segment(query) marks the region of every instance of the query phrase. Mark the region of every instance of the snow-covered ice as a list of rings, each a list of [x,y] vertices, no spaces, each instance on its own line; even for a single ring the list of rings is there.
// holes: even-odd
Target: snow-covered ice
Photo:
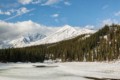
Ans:
[[[120,62],[67,62],[63,63],[50,63],[52,64],[44,63],[0,63],[0,80],[95,80],[93,79],[88,79],[91,78],[108,79],[110,80],[111,79],[116,79],[120,80]],[[53,66],[57,66],[55,67],[36,67],[32,65],[40,65]],[[88,77],[90,78],[85,78]]]

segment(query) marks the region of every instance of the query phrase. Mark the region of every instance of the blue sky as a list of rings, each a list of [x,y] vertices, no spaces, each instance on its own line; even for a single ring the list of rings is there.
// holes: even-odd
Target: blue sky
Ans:
[[[37,23],[44,25],[51,26],[61,26],[67,24],[73,26],[80,26],[93,25],[97,27],[98,25],[106,23],[119,23],[120,19],[120,0],[0,0],[0,19],[1,21],[12,22],[25,21],[30,20]]]

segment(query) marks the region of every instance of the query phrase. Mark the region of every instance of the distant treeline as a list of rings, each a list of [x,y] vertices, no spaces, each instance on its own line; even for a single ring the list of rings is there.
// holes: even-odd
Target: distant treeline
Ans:
[[[44,60],[53,59],[51,60],[61,59],[63,62],[68,61],[109,61],[116,60],[120,58],[120,25],[116,25],[114,24],[110,26],[106,25],[101,29],[95,33],[93,34],[87,34],[81,35],[75,38],[68,40],[66,40],[59,42],[51,44],[49,44],[34,46],[21,48],[17,48],[1,49],[0,52],[0,62],[43,62]],[[90,35],[89,37],[87,36]]]

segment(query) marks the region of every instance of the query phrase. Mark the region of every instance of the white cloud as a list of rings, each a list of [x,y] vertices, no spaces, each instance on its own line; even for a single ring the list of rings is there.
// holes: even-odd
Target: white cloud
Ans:
[[[120,16],[120,11],[119,11],[115,13],[115,16]]]
[[[31,3],[33,4],[37,4],[42,2],[42,0],[35,0]]]
[[[10,8],[9,12],[13,13],[17,11],[15,9],[11,9]]]
[[[59,14],[55,13],[57,14],[53,14],[52,17],[55,18],[59,17]]]
[[[51,6],[57,8],[61,8],[57,5],[54,5],[60,3],[61,2],[65,3],[63,4],[69,6],[72,4],[70,2],[65,0],[66,1],[62,0],[18,0],[18,3],[25,5],[30,4],[39,4],[39,2],[41,6]]]
[[[24,5],[31,4],[37,4],[42,2],[42,0],[18,0],[18,2]]]
[[[26,4],[30,4],[33,0],[18,0],[18,2],[24,5]]]
[[[42,4],[42,6],[46,6],[47,4],[47,6],[59,3],[61,0],[47,0],[46,2]]]
[[[29,12],[31,10],[26,9],[28,8],[23,7],[18,10],[17,11],[17,15],[19,15]]]
[[[51,15],[52,19],[53,17],[55,22],[59,22],[59,18],[58,20],[59,14],[56,13],[56,14]]]
[[[13,13],[16,12],[16,15],[13,16],[6,19],[4,20],[6,21],[17,17],[30,12],[34,10],[35,9],[31,9],[29,10],[25,7],[21,7],[23,8],[19,8],[18,10],[12,10]]]
[[[85,28],[90,29],[94,29],[96,27],[92,25],[86,25]]]
[[[64,3],[65,5],[70,6],[72,4],[70,2],[66,1]]]
[[[3,40],[14,39],[23,35],[30,33],[38,32],[39,33],[43,33],[47,35],[50,34],[59,29],[59,27],[50,27],[42,25],[41,25],[30,20],[26,21],[25,21],[13,23],[2,21],[0,21],[0,41]]]
[[[119,22],[115,19],[107,19],[102,21],[102,26],[106,25],[119,24]]]
[[[60,2],[64,2],[65,5],[70,6],[72,4],[70,2],[62,0],[18,0],[18,3],[25,5],[30,4],[36,4],[40,3],[41,6],[48,6],[54,5],[54,8],[55,7],[59,7],[53,4],[58,4]],[[52,7],[53,7],[53,6],[52,6]]]
[[[12,14],[8,11],[4,12],[0,10],[0,15],[10,15]]]

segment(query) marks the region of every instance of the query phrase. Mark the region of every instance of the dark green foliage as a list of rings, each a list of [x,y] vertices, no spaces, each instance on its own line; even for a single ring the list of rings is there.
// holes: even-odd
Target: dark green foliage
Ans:
[[[1,49],[0,52],[0,61],[3,62],[19,62],[17,61],[24,62],[43,62],[45,60],[50,59],[54,60],[56,59],[60,59],[64,62],[65,61],[107,61],[105,60],[109,61],[120,58],[120,25],[116,25],[112,24],[114,25],[108,26],[107,25],[95,33],[93,34],[87,34],[81,35],[77,37],[72,39],[59,42],[51,44],[48,44],[35,46],[20,48]],[[87,35],[90,35],[88,38]]]

